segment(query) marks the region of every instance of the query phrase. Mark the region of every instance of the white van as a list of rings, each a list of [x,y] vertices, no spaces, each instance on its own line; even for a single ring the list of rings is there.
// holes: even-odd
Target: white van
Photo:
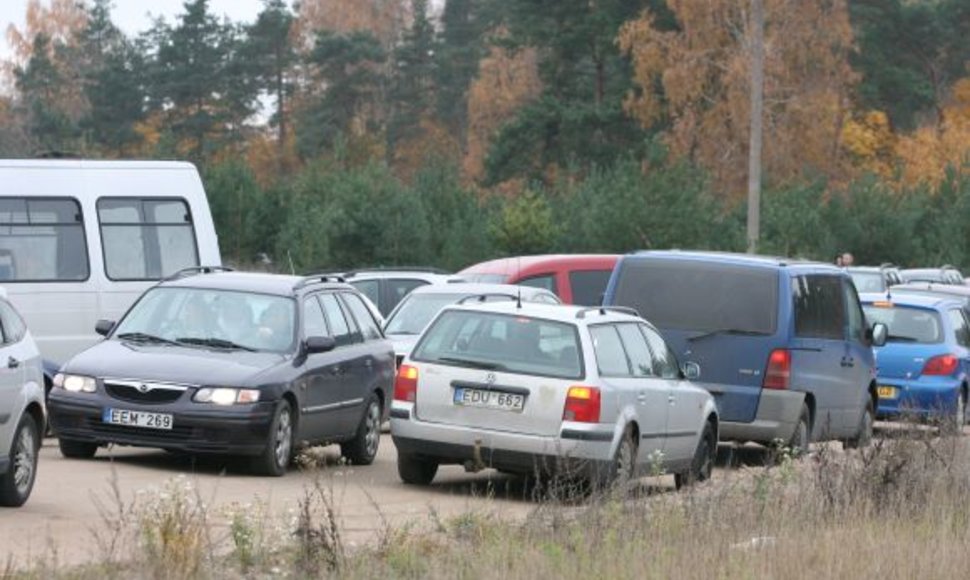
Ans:
[[[23,316],[45,360],[45,378],[49,381],[62,363],[99,339],[94,330],[97,319],[117,320],[146,288],[181,269],[202,265],[221,265],[218,242],[203,186],[196,168],[187,162],[43,160],[0,160],[0,283]]]

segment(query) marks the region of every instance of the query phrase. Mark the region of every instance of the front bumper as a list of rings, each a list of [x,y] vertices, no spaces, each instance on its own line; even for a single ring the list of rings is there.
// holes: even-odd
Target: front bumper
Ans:
[[[788,442],[793,435],[802,411],[805,396],[803,392],[797,391],[761,389],[756,417],[752,422],[737,422],[723,421],[719,428],[721,441],[750,441],[767,444],[779,439]]]
[[[588,476],[602,472],[611,465],[614,450],[619,436],[614,433],[613,426],[566,423],[558,437],[539,436],[420,421],[413,418],[409,408],[401,408],[396,403],[391,413],[391,435],[398,452],[433,460],[440,464],[467,464],[475,468],[490,468],[519,473],[556,473]]]
[[[210,453],[240,455],[257,455],[265,449],[274,413],[274,402],[262,402],[250,405],[219,409],[188,402],[162,405],[143,405],[121,402],[98,394],[84,395],[70,395],[53,392],[48,407],[51,425],[59,437],[103,445],[107,444],[159,448],[192,453]],[[108,424],[102,421],[102,412],[105,407],[172,414],[173,426],[171,430],[164,430]]]
[[[877,418],[888,419],[907,417],[921,419],[930,419],[955,415],[959,392],[962,387],[962,382],[959,378],[944,377],[946,378],[931,377],[914,380],[892,379],[878,379],[878,387],[894,387],[896,396],[892,398],[879,398],[877,410]]]

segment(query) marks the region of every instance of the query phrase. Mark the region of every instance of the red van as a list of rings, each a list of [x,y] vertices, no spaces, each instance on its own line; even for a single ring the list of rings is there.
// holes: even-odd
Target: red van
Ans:
[[[603,254],[601,255],[545,255],[514,257],[492,260],[471,266],[455,274],[470,282],[519,284],[547,289],[558,295],[564,303],[591,306],[601,305],[601,299],[619,255]]]

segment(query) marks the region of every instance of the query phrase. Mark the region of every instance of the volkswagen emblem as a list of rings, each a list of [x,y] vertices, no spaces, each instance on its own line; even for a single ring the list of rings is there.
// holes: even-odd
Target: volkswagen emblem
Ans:
[[[485,379],[485,383],[490,386],[494,385],[497,379],[495,374],[491,372],[489,372],[488,374],[487,372]]]
[[[144,393],[142,394],[149,392],[153,388],[147,384],[142,383],[138,387],[139,392]]]

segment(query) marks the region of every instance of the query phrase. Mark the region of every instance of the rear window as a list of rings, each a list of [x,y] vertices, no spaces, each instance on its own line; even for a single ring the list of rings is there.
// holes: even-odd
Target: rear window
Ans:
[[[886,291],[885,279],[882,274],[877,272],[852,272],[850,275],[856,288],[859,293],[877,293]]]
[[[471,273],[458,273],[466,282],[474,283],[493,284],[502,284],[507,283],[509,276],[505,274],[472,273]]]
[[[601,304],[605,290],[612,272],[612,270],[591,270],[587,271],[573,271],[569,273],[570,284],[572,292],[573,304],[584,306],[597,306]]]
[[[458,310],[448,310],[437,318],[428,329],[412,355],[415,361],[568,379],[579,379],[583,377],[580,344],[576,327],[570,324],[521,316]]]
[[[774,334],[776,327],[778,291],[777,272],[771,269],[742,267],[715,263],[685,262],[635,259],[624,261],[619,277],[613,303],[634,308],[645,318],[660,328],[703,332],[724,329],[763,334]]]
[[[863,306],[868,324],[883,323],[888,327],[888,342],[906,342],[924,344],[935,344],[943,341],[942,323],[938,313],[930,310],[901,306],[887,307],[868,304]]]

